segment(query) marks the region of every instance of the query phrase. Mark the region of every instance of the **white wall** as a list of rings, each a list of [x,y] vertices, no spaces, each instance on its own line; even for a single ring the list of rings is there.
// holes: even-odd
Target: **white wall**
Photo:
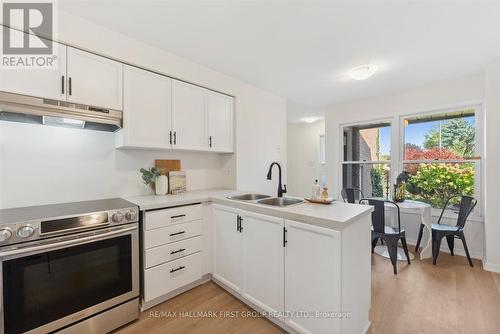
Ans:
[[[91,131],[18,123],[0,122],[0,154],[1,158],[0,169],[0,203],[2,208],[103,198],[149,193],[148,188],[142,183],[139,171],[141,167],[154,166],[154,159],[181,159],[183,168],[187,175],[187,186],[189,190],[228,186],[225,174],[226,164],[232,159],[230,155],[217,155],[206,153],[128,150],[114,150],[114,133]]]
[[[287,180],[288,194],[292,196],[305,197],[311,196],[312,188],[315,178],[319,181],[320,159],[320,135],[325,134],[325,121],[319,121],[311,124],[288,124],[287,149],[287,160],[288,178]]]
[[[500,200],[500,180],[499,176],[500,166],[500,131],[499,127],[500,123],[500,61],[491,64],[486,68],[485,75],[485,171],[484,176],[486,189],[485,190],[485,220],[486,250],[485,267],[489,270],[500,272],[500,223],[498,211]]]
[[[410,90],[365,99],[332,106],[326,108],[326,128],[327,175],[332,191],[337,198],[339,195],[340,183],[340,144],[341,136],[339,132],[341,124],[384,118],[393,118],[395,122],[399,122],[399,116],[405,114],[412,114],[472,103],[477,103],[482,101],[484,97],[484,76],[479,74],[453,80],[431,84]],[[468,221],[465,231],[471,255],[477,258],[482,258],[484,249],[484,225],[481,219]],[[402,225],[406,230],[409,243],[413,243],[417,238],[420,221],[418,216],[405,214],[402,218]],[[463,253],[461,243],[457,242],[455,247],[458,254]],[[393,143],[399,139],[393,130]],[[442,250],[448,250],[444,244]],[[451,224],[457,222],[446,221]]]
[[[59,10],[58,15],[58,32],[56,40],[135,65],[143,67],[235,96],[236,130],[236,155],[212,155],[201,153],[146,151],[115,151],[112,134],[39,127],[9,123],[1,123],[0,134],[0,143],[2,150],[0,157],[0,208],[137,194],[146,191],[140,184],[137,168],[152,165],[154,158],[180,158],[187,171],[191,190],[214,187],[226,187],[252,190],[267,193],[275,193],[275,183],[265,179],[268,166],[273,160],[286,164],[286,100],[280,97],[162,50],[148,45]]]

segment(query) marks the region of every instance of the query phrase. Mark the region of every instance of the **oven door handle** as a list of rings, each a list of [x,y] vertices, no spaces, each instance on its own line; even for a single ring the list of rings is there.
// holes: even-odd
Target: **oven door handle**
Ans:
[[[72,239],[65,241],[54,242],[54,243],[38,246],[25,247],[3,252],[0,252],[0,258],[13,256],[42,251],[47,251],[55,249],[64,248],[71,246],[74,246],[86,243],[92,241],[96,241],[101,239],[105,239],[109,237],[127,233],[131,231],[137,230],[137,226],[132,227],[124,228],[117,230],[103,233],[99,234],[95,234],[91,236]]]

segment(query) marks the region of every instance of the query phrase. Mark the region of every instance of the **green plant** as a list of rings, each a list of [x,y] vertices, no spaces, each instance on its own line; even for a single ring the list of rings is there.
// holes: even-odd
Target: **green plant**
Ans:
[[[455,118],[457,119],[452,119],[442,122],[441,129],[437,125],[425,135],[424,148],[428,149],[437,148],[445,148],[452,151],[462,157],[469,157],[474,155],[475,145],[475,131],[474,124],[462,118]]]
[[[438,164],[420,164],[417,172],[408,179],[407,184],[408,184],[407,191],[412,195],[411,198],[424,201],[430,204],[434,207],[441,208],[449,197],[463,194],[470,195],[474,195],[474,178],[475,170],[473,164],[462,164],[440,163]]]
[[[147,169],[141,168],[140,171],[142,174],[142,178],[143,182],[147,185],[154,183],[155,183],[156,176],[157,177],[161,175],[160,171],[154,167]]]
[[[378,169],[373,168],[370,172],[372,191],[372,196],[375,197],[383,197],[383,193],[382,176],[381,171]]]

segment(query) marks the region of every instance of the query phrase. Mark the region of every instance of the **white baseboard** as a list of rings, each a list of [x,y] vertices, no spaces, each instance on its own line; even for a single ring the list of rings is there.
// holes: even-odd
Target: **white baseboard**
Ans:
[[[483,260],[483,269],[487,271],[498,273],[500,273],[500,265],[498,264],[493,264],[486,262],[488,261]]]

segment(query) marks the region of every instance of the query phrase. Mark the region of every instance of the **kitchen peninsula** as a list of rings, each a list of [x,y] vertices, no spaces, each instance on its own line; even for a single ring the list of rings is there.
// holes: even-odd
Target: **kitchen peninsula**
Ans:
[[[371,207],[337,202],[330,205],[313,204],[300,201],[288,206],[266,205],[258,202],[258,197],[272,197],[228,190],[215,190],[193,191],[178,195],[129,197],[128,200],[138,205],[141,213],[143,296],[143,311],[194,287],[210,279],[289,332],[308,333],[364,333],[369,331],[370,325],[368,315],[370,304],[370,245]]]

